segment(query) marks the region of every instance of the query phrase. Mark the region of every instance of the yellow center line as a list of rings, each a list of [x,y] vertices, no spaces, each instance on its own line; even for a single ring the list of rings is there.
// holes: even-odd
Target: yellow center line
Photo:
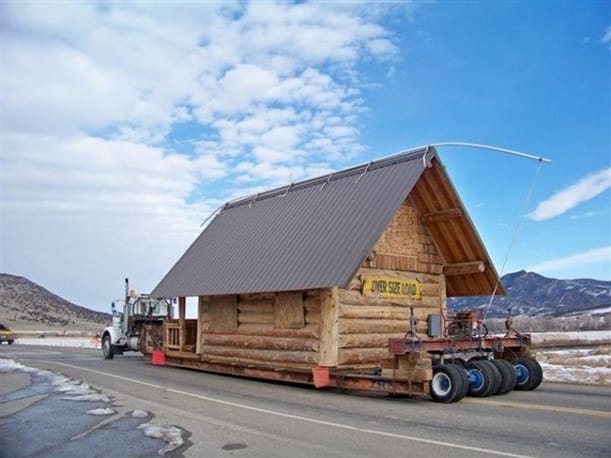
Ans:
[[[607,411],[566,407],[550,405],[536,404],[497,400],[483,399],[466,398],[460,401],[463,403],[474,404],[503,407],[510,407],[528,410],[535,410],[553,412],[580,415],[597,416],[595,417],[611,418],[611,412]]]

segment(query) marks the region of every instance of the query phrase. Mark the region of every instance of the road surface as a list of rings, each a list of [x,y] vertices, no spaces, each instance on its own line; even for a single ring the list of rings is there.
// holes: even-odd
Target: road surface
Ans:
[[[470,457],[608,457],[611,451],[611,388],[554,384],[544,384],[534,392],[512,392],[506,395],[487,398],[467,398],[456,404],[439,404],[428,401],[364,393],[347,393],[337,390],[319,390],[309,387],[259,381],[176,368],[154,366],[135,354],[116,357],[112,360],[103,360],[98,350],[20,346],[0,347],[0,357],[11,358],[25,365],[48,370],[86,381],[122,405],[151,412],[157,421],[178,426],[189,432],[188,443],[181,451],[186,456],[226,457],[231,456],[266,457]]]

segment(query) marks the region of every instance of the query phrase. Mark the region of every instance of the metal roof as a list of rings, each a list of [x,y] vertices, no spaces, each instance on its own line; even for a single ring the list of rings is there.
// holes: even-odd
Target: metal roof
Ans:
[[[155,297],[199,296],[313,289],[344,285],[348,284],[426,168],[427,164],[436,154],[435,149],[426,147],[325,176],[228,203],[221,210],[151,293]]]

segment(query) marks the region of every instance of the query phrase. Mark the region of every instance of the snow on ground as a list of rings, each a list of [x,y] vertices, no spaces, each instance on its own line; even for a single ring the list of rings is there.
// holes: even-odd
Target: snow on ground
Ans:
[[[545,343],[553,343],[557,342],[560,344],[569,344],[573,342],[611,343],[611,330],[602,330],[600,331],[585,331],[557,332],[531,333],[531,340],[534,345]]]
[[[108,408],[100,408],[96,409],[93,409],[86,412],[87,414],[97,416],[103,416],[112,415],[116,413],[114,409]]]
[[[145,423],[138,426],[138,429],[142,429],[147,436],[154,438],[161,439],[168,444],[166,447],[158,451],[159,455],[164,455],[178,448],[184,444],[184,441],[182,437],[182,430],[177,427],[169,425],[155,425],[151,423]]]
[[[0,357],[0,373],[12,372],[17,370],[45,377],[50,380],[51,384],[55,387],[55,391],[65,394],[61,400],[95,402],[99,401],[110,403],[111,401],[107,396],[90,387],[87,383],[69,378],[63,375],[44,370],[27,367],[10,359]],[[162,456],[184,445],[183,430],[178,427],[170,425],[157,425],[150,422],[140,424],[137,428],[142,430],[146,436],[163,440],[168,445],[157,452]],[[112,415],[117,412],[113,409],[109,407],[89,410],[86,414],[99,416]],[[143,410],[136,409],[130,415],[135,418],[147,418],[150,414]]]
[[[42,338],[30,337],[19,337],[15,340],[15,344],[20,345],[36,345],[62,347],[83,348],[96,348],[100,349],[101,347],[100,339],[95,337],[46,337]]]
[[[566,383],[591,384],[596,385],[611,386],[611,348],[606,346],[584,349],[544,350],[536,351],[536,358],[540,363],[543,369],[544,377],[544,381]]]

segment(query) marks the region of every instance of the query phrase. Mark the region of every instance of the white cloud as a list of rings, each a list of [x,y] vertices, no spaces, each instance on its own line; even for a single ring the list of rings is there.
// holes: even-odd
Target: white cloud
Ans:
[[[532,265],[526,268],[527,271],[532,271],[540,273],[555,272],[565,270],[574,269],[581,266],[594,264],[605,263],[611,268],[611,245],[599,248],[590,250],[586,252],[576,254],[562,258],[550,260]]]
[[[608,26],[601,40],[602,43],[611,43],[611,26]]]
[[[55,4],[10,2],[2,7],[3,64],[2,225],[3,270],[25,275],[81,304],[100,308],[120,292],[121,278],[129,275],[140,290],[151,289],[199,231],[199,223],[225,199],[325,173],[340,166],[363,151],[357,117],[367,110],[360,93],[358,66],[360,62],[391,64],[399,48],[381,20],[398,10],[409,10],[411,6],[394,4],[322,3],[252,2],[133,3],[97,5],[85,2]]]
[[[533,221],[540,221],[550,219],[563,214],[582,203],[592,199],[605,191],[611,187],[611,167],[589,175],[583,178],[576,183],[554,194],[544,201],[539,203],[536,209],[528,215]]]

